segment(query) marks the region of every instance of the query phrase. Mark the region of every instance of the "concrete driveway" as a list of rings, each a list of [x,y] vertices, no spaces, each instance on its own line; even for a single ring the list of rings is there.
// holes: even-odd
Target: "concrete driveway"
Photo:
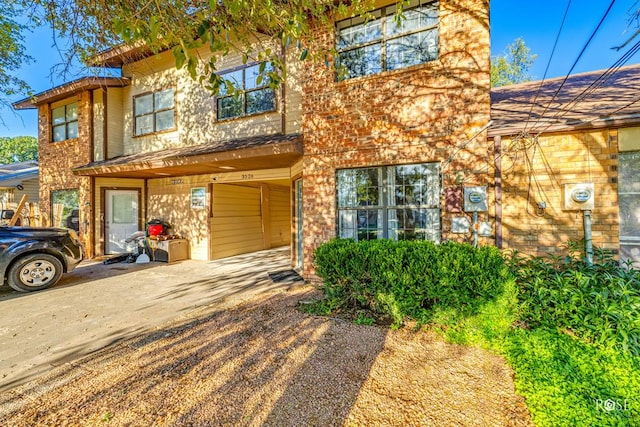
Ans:
[[[175,319],[201,314],[225,304],[234,304],[262,292],[287,288],[302,282],[290,273],[289,247],[265,251],[214,261],[183,261],[172,264],[159,263],[139,264],[122,263],[107,265],[94,261],[85,261],[71,273],[64,276],[56,286],[43,291],[25,294],[3,287],[0,291],[0,390],[7,390],[31,380],[52,368],[77,359],[120,340],[148,331]]]

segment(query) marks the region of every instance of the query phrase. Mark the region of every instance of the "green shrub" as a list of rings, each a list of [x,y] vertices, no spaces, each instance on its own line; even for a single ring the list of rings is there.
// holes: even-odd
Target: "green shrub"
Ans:
[[[378,316],[389,316],[397,326],[407,319],[413,319],[422,323],[428,321],[436,311],[454,308],[461,313],[473,313],[481,305],[501,292],[503,284],[509,274],[499,250],[493,247],[475,248],[467,244],[450,243],[436,244],[426,241],[406,241],[378,240],[357,242],[344,239],[335,239],[318,247],[315,253],[315,265],[317,274],[323,279],[325,296],[324,305],[332,307],[332,311],[366,309]]]
[[[515,253],[509,263],[521,289],[519,295],[522,319],[533,327],[558,328],[589,342],[614,347],[640,355],[640,272],[622,266],[606,251],[596,250],[595,262],[591,266],[573,251],[570,244],[570,253],[565,257],[520,257]]]

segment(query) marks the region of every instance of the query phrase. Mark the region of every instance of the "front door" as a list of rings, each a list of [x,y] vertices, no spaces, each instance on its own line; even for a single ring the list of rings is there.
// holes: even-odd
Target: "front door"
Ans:
[[[105,195],[106,202],[105,209],[105,229],[106,243],[105,254],[122,253],[127,252],[127,245],[125,241],[132,234],[139,230],[138,210],[139,192],[136,190],[106,190]]]

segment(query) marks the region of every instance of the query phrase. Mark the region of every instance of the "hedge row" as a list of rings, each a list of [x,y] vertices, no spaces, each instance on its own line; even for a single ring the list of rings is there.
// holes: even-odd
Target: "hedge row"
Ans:
[[[456,309],[463,313],[472,313],[484,302],[500,294],[505,280],[510,275],[499,250],[493,247],[474,248],[470,245],[450,242],[437,244],[427,241],[407,241],[377,240],[356,242],[348,239],[335,239],[318,247],[315,252],[316,273],[324,280],[325,303],[330,311],[358,309],[366,309],[378,315],[390,316],[396,325],[408,318],[423,322],[428,321],[436,309]]]

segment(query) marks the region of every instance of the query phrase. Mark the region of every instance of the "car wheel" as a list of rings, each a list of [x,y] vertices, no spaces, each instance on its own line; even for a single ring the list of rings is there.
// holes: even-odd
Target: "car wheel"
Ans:
[[[24,292],[34,291],[44,289],[53,285],[60,279],[63,271],[62,263],[54,256],[46,254],[30,254],[17,259],[8,271],[8,283],[10,287],[17,291]]]

